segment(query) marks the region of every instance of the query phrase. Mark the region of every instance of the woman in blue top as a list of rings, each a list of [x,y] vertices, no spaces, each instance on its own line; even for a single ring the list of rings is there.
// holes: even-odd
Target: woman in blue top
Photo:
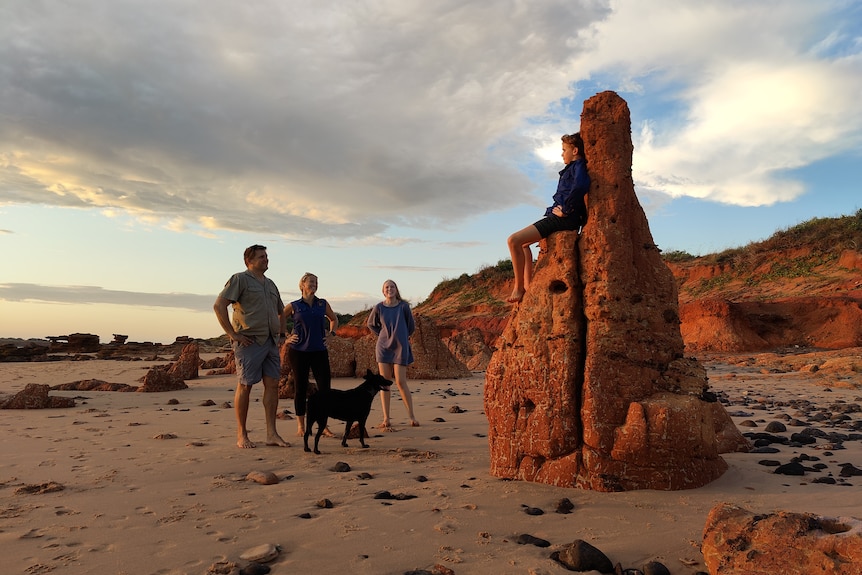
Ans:
[[[288,352],[288,358],[295,380],[295,391],[294,406],[298,421],[298,435],[304,434],[307,392],[309,380],[309,369],[313,373],[319,393],[327,393],[331,387],[331,371],[325,337],[334,334],[338,326],[338,318],[326,300],[317,297],[318,278],[314,274],[305,273],[298,284],[303,297],[286,305],[283,311],[283,317],[293,317],[293,331],[287,341],[290,345]]]
[[[367,326],[377,337],[375,353],[380,375],[395,382],[400,392],[402,400],[407,409],[411,425],[415,427],[419,425],[414,414],[411,392],[407,384],[407,366],[414,361],[409,339],[415,330],[415,322],[409,304],[402,300],[397,286],[393,280],[385,280],[382,290],[385,300],[373,307],[367,319]],[[391,427],[390,418],[390,407],[391,391],[381,391],[383,418],[380,428],[386,429]]]
[[[583,141],[579,132],[574,134],[562,136],[562,158],[566,167],[561,171],[557,189],[553,197],[554,204],[546,209],[545,217],[509,236],[508,245],[513,265],[515,278],[515,286],[507,301],[514,303],[521,301],[532,278],[533,259],[530,245],[548,236],[553,232],[565,230],[578,230],[587,222],[586,197],[591,183],[583,150]]]

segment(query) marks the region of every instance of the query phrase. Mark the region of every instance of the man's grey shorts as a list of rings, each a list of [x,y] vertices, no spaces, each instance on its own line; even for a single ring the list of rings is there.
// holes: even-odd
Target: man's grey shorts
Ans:
[[[263,376],[279,379],[281,374],[280,361],[278,346],[273,338],[269,337],[264,345],[260,345],[256,341],[247,346],[242,346],[235,342],[232,345],[235,357],[237,377],[242,385],[250,386],[262,380]]]

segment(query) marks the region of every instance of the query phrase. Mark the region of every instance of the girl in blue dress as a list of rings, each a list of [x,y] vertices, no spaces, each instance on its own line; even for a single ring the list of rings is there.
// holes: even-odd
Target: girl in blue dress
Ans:
[[[415,418],[411,393],[407,383],[407,366],[414,361],[409,339],[415,330],[415,322],[409,304],[402,300],[396,282],[386,279],[381,290],[385,299],[373,307],[367,319],[367,326],[377,337],[375,353],[380,375],[396,382],[403,402],[407,410],[411,426],[419,426],[419,422]],[[383,420],[379,427],[383,429],[391,428],[390,413],[391,391],[381,391],[381,398],[383,414]]]

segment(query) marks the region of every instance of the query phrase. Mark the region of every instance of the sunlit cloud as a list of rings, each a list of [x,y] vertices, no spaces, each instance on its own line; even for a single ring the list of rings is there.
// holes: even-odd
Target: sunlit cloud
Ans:
[[[821,25],[830,10],[853,8],[840,2],[710,0],[700,3],[615,1],[605,2],[413,2],[386,4],[361,1],[339,6],[270,0],[247,6],[216,0],[186,5],[209,14],[190,27],[187,20],[148,2],[127,2],[113,10],[94,0],[41,12],[27,2],[6,6],[0,28],[0,83],[8,87],[0,104],[0,202],[98,208],[109,217],[123,214],[176,231],[261,231],[292,239],[356,239],[388,235],[393,226],[432,230],[493,212],[536,203],[532,173],[560,163],[559,135],[577,128],[581,102],[602,88],[625,92],[636,112],[655,111],[635,118],[636,148],[633,171],[639,189],[672,198],[686,196],[748,206],[790,201],[805,191],[786,171],[859,147],[862,121],[857,94],[862,93],[862,61],[858,34]],[[98,6],[99,17],[85,31],[76,16]],[[95,30],[100,43],[88,41]]]

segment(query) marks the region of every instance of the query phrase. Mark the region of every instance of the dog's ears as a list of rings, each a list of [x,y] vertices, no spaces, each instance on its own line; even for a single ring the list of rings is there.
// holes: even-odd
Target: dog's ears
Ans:
[[[366,376],[367,377],[372,377],[374,375],[370,369],[367,369]]]

